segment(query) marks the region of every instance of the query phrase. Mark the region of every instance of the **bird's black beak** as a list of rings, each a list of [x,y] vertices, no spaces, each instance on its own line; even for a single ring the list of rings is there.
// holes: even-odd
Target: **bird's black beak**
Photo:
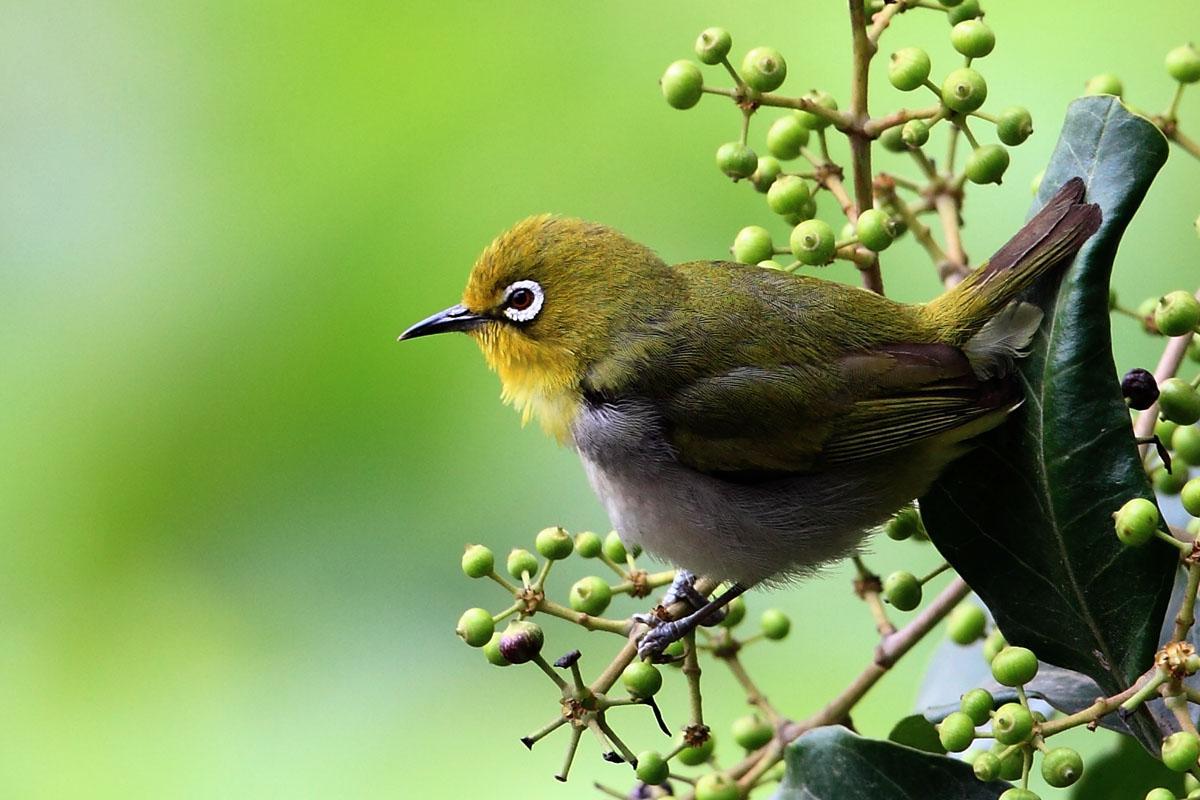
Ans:
[[[415,324],[406,330],[398,337],[398,341],[406,340],[433,334],[456,331],[468,331],[478,327],[486,322],[489,318],[474,313],[462,305],[455,305],[431,316]]]

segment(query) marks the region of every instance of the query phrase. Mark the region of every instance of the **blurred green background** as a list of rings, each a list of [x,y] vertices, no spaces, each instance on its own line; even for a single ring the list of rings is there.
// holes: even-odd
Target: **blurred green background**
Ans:
[[[532,212],[555,211],[604,221],[655,247],[668,260],[721,257],[740,226],[758,222],[786,234],[747,185],[729,185],[712,166],[715,146],[736,136],[740,117],[719,97],[681,114],[662,103],[655,80],[708,24],[730,27],[738,53],[763,42],[782,48],[791,68],[785,91],[827,87],[844,101],[849,48],[843,3],[503,3],[65,2],[3,3],[0,30],[0,392],[0,793],[8,797],[313,797],[590,796],[590,780],[626,781],[587,738],[570,785],[555,784],[562,738],[527,753],[516,740],[555,713],[554,691],[534,669],[493,669],[452,634],[460,610],[503,598],[458,572],[462,542],[481,541],[504,553],[547,524],[607,530],[576,461],[498,402],[498,383],[466,336],[394,343],[406,325],[455,301],[475,256],[504,227]],[[1092,73],[1115,70],[1135,105],[1161,111],[1173,89],[1161,67],[1164,52],[1200,32],[1200,7],[1188,0],[1099,9],[1091,4],[1004,0],[988,8],[999,47],[982,63],[994,110],[1019,101],[1033,110],[1037,134],[1015,154],[1005,185],[972,190],[965,213],[969,254],[983,258],[1018,226],[1066,105]],[[771,602],[794,615],[793,637],[746,654],[767,693],[796,716],[813,711],[871,657],[873,629],[839,569],[824,578],[750,602],[752,615]],[[1114,283],[1130,305],[1160,290],[1196,284],[1200,253],[1193,229],[1200,168],[1177,151],[1128,234]],[[860,731],[877,736],[911,706],[931,641],[898,667],[854,715]],[[944,16],[918,11],[897,20],[882,46],[926,45],[939,75],[953,65]],[[893,296],[919,300],[938,290],[925,256],[907,240],[886,253],[884,279]],[[880,571],[933,565],[929,549],[876,540],[870,562]],[[1127,319],[1114,320],[1120,366],[1152,365],[1158,350]],[[727,676],[714,667],[708,695],[712,720],[726,721],[743,708]],[[551,651],[584,642],[586,668],[596,669],[616,646],[550,625]],[[661,745],[642,709],[630,709],[620,726],[636,749]],[[873,111],[918,103],[875,75]],[[1184,103],[1183,128],[1200,131],[1200,88]],[[574,564],[551,581],[561,598],[580,569]],[[686,712],[675,689],[662,702],[672,721]]]

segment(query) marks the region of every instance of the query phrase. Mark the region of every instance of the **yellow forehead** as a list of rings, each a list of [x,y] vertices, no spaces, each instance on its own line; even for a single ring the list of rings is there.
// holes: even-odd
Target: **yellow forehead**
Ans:
[[[553,228],[558,219],[550,215],[540,215],[523,220],[496,238],[480,256],[473,268],[463,295],[463,305],[476,312],[496,307],[503,299],[505,289],[513,282],[527,278],[540,268],[545,249],[547,232]]]

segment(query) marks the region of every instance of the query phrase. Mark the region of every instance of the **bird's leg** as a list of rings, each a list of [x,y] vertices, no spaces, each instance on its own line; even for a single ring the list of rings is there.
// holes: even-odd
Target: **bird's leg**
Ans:
[[[654,611],[634,614],[633,619],[638,622],[654,627],[661,625],[664,620],[657,612],[668,607],[677,602],[682,602],[690,605],[693,610],[697,610],[708,604],[708,598],[695,589],[696,575],[688,570],[682,568],[677,570],[672,582]]]
[[[736,582],[719,596],[708,601],[697,610],[677,620],[663,622],[649,631],[643,636],[638,645],[639,656],[643,658],[653,658],[661,655],[665,648],[708,621],[712,615],[723,610],[731,601],[745,592],[748,587]]]

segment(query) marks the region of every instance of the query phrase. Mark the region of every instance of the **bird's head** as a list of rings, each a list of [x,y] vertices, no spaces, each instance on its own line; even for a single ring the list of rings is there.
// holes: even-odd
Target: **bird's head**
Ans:
[[[653,252],[608,227],[575,219],[546,215],[527,218],[496,238],[475,262],[461,302],[414,325],[399,337],[403,340],[448,331],[464,331],[477,340],[490,366],[501,375],[504,399],[522,410],[526,418],[536,413],[549,432],[564,439],[578,401],[580,385],[592,364],[611,353],[624,332],[661,303],[671,272]]]

